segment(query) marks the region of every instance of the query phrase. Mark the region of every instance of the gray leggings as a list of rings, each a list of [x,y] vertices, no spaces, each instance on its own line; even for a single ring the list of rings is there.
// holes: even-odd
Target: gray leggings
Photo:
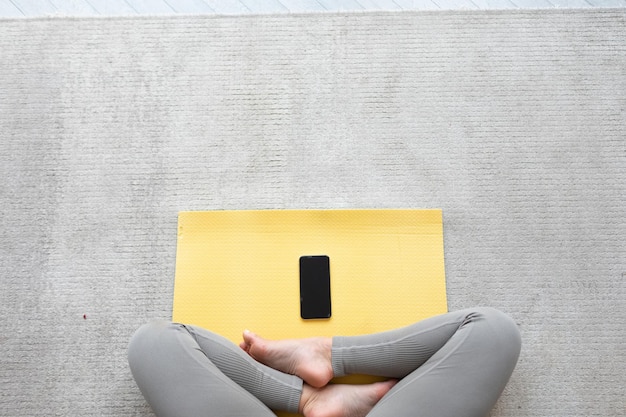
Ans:
[[[483,417],[489,412],[504,388],[517,362],[521,343],[519,331],[511,318],[497,310],[489,308],[473,308],[433,317],[399,329],[364,336],[334,337],[332,344],[332,364],[335,376],[362,374],[401,379],[369,413],[368,417],[438,416]],[[132,373],[141,391],[158,417],[213,416],[275,416],[271,409],[297,412],[303,383],[300,378],[277,371],[257,362],[229,340],[198,327],[159,321],[144,325],[136,332],[129,345],[129,362]]]

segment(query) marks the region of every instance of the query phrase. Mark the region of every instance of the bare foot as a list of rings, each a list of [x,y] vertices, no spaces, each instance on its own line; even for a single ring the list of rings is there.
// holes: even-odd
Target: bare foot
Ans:
[[[365,385],[359,385],[331,384],[319,389],[304,385],[301,399],[298,411],[306,417],[365,417],[378,401],[396,384],[397,380],[390,380],[388,381]]]
[[[313,387],[323,387],[332,379],[333,375],[331,360],[331,354],[332,338],[323,338],[293,339],[272,341],[264,339],[246,329],[243,334],[244,341],[239,346],[256,360],[279,371],[298,376]]]

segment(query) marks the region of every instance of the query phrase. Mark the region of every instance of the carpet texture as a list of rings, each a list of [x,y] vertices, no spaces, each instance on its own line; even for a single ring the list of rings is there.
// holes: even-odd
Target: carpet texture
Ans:
[[[178,210],[293,208],[443,208],[449,309],[487,304],[507,311],[519,323],[524,343],[519,365],[491,416],[622,416],[625,408],[626,337],[626,11],[597,9],[583,10],[317,14],[268,16],[1,20],[0,33],[0,416],[152,416],[132,379],[126,363],[126,346],[133,331],[149,319],[171,317]]]

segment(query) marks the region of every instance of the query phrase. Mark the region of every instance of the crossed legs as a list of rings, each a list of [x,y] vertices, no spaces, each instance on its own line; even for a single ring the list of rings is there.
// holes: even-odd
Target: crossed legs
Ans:
[[[439,315],[403,328],[371,335],[276,341],[270,341],[246,331],[239,347],[219,336],[198,327],[162,322],[150,323],[139,329],[131,341],[129,348],[129,361],[133,375],[145,398],[158,416],[273,416],[272,409],[303,413],[307,416],[446,416],[450,415],[476,417],[486,415],[502,392],[515,366],[520,348],[520,335],[514,322],[504,314],[491,308],[476,308]],[[354,373],[388,377],[390,381],[364,386],[326,385],[332,377]]]

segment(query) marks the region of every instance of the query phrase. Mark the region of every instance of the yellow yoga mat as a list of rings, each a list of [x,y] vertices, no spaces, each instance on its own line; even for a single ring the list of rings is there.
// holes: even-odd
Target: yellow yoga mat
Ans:
[[[181,212],[179,218],[173,312],[173,321],[202,326],[239,344],[243,329],[249,329],[267,338],[275,339],[317,336],[352,335],[382,331],[410,324],[421,319],[447,311],[444,262],[442,212],[437,210],[252,210],[248,211],[215,211]],[[328,319],[304,320],[300,316],[299,258],[305,255],[328,255],[330,262],[332,316]]]

